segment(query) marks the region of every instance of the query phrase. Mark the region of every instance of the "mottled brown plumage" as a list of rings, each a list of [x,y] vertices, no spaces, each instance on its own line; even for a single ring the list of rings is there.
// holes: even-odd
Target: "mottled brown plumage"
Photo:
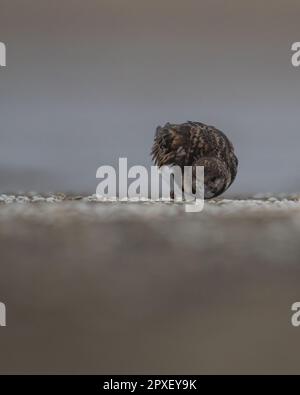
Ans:
[[[164,127],[159,126],[156,131],[154,142],[151,153],[155,164],[160,167],[165,165],[170,166],[179,166],[183,171],[185,166],[204,166],[204,174],[205,198],[207,199],[218,196],[222,193],[231,185],[235,178],[237,173],[238,160],[234,153],[234,149],[232,144],[224,133],[212,126],[209,126],[199,122],[193,122],[189,121],[182,124],[173,124],[167,123]]]

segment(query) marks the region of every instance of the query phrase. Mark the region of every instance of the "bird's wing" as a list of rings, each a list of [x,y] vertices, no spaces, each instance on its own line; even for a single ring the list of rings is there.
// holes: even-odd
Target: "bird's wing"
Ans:
[[[160,167],[166,165],[177,165],[183,167],[186,163],[187,152],[189,148],[189,140],[190,126],[187,124],[177,125],[173,125],[168,123],[162,127],[160,126],[157,128],[151,153],[153,159],[156,165]]]

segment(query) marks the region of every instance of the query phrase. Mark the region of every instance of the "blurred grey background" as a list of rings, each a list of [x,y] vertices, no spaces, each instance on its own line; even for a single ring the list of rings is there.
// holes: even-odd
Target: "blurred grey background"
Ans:
[[[300,70],[291,65],[291,44],[300,39],[299,26],[300,2],[291,0],[242,1],[200,0],[84,0],[0,0],[0,38],[7,46],[7,67],[0,70],[0,192],[15,191],[68,191],[94,193],[97,185],[96,170],[102,164],[116,165],[118,157],[127,155],[130,164],[151,164],[149,154],[155,127],[168,121],[179,122],[190,119],[212,124],[225,131],[235,144],[240,163],[239,175],[229,193],[291,192],[300,190],[299,120]]]

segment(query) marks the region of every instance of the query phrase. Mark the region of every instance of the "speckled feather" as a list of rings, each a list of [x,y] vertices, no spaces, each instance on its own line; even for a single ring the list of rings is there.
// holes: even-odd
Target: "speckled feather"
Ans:
[[[175,165],[179,166],[183,169],[186,166],[200,165],[204,166],[206,174],[205,186],[208,187],[209,182],[217,177],[222,179],[222,184],[220,181],[218,187],[212,188],[211,196],[207,195],[206,197],[213,197],[218,195],[225,191],[232,183],[236,177],[237,171],[238,161],[234,153],[234,149],[232,144],[224,133],[212,126],[209,126],[199,122],[186,121],[188,122],[181,124],[174,124],[166,123],[165,126],[157,128],[151,154],[155,164],[160,167],[166,165],[172,166]]]

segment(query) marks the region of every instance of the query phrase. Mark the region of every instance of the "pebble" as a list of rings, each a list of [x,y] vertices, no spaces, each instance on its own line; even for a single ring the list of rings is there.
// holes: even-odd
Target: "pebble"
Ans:
[[[259,200],[256,194],[252,199],[218,199],[205,201],[204,213],[212,214],[228,214],[244,212],[250,212],[262,210],[300,210],[300,195],[296,194],[283,196],[284,195],[264,197]],[[67,196],[61,193],[42,196],[44,195],[31,193],[29,194],[16,195],[0,194],[0,204],[4,205],[38,203],[51,204],[64,202],[73,205],[79,209],[79,204],[82,208],[91,207],[88,203],[95,202],[101,203],[108,202],[116,202],[119,200],[115,197],[109,198],[95,194],[90,196]],[[167,199],[162,198],[156,201],[145,198],[135,197],[131,199],[122,199],[120,202],[124,208],[124,203],[137,203],[140,205],[145,205],[151,203],[155,206],[163,208],[167,202],[168,206],[173,204],[176,209],[180,208],[184,202],[176,201],[173,203]]]

